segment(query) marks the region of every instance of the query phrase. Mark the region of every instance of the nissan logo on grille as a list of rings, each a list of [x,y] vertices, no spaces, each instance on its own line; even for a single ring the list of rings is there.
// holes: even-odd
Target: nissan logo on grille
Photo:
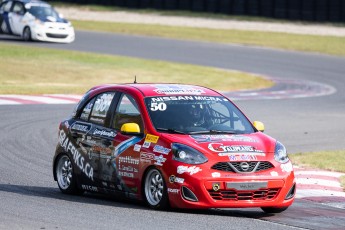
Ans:
[[[240,165],[241,169],[244,171],[248,171],[250,166],[249,165],[247,162],[242,162]]]

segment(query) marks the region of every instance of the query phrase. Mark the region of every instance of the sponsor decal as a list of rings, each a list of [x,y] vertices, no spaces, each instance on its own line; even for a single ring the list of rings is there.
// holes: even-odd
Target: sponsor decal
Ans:
[[[218,178],[222,175],[218,172],[214,172],[211,174],[213,178]]]
[[[117,134],[116,132],[112,131],[104,130],[96,128],[93,132],[93,135],[96,136],[102,137],[109,138],[113,139]]]
[[[178,166],[177,168],[177,172],[178,174],[189,173],[191,175],[195,174],[203,170],[199,168],[201,167],[193,166]]]
[[[140,152],[141,146],[142,145],[136,144],[135,143],[133,150],[137,152]]]
[[[249,152],[262,153],[262,151],[261,150],[257,150],[255,147],[251,146],[234,145],[230,146],[223,145],[222,143],[210,143],[208,146],[209,149],[214,152],[223,153]],[[220,155],[219,153],[219,156],[223,156],[225,155]]]
[[[82,189],[85,190],[94,192],[98,192],[98,191],[97,187],[88,185],[81,185]]]
[[[141,152],[140,155],[140,162],[142,162],[151,163],[155,156],[153,153],[147,153]]]
[[[220,183],[218,182],[214,182],[216,183],[212,183],[212,188],[214,191],[218,191],[220,188]]]
[[[112,152],[112,150],[110,148],[106,147],[96,146],[92,146],[92,151],[94,152],[98,152],[107,154],[111,154]]]
[[[152,142],[149,142],[145,141],[142,147],[145,148],[149,148],[151,143]]]
[[[176,183],[180,183],[180,184],[184,183],[184,179],[183,178],[175,177],[175,181]]]
[[[119,160],[119,164],[124,163],[136,165],[140,164],[139,163],[139,159],[135,158],[130,157],[132,156],[127,156],[121,157],[120,155]]]
[[[292,171],[293,171],[293,167],[290,161],[288,163],[282,164],[281,163],[281,168],[283,172],[288,172],[288,173]]]
[[[137,173],[138,171],[138,169],[131,166],[125,166],[123,165],[118,168],[122,171],[132,172]]]
[[[165,111],[167,109],[167,105],[165,103],[161,102],[162,103],[151,103],[151,107],[150,110],[153,111]]]
[[[71,130],[84,133],[88,133],[91,129],[92,127],[93,126],[87,123],[77,122],[76,122],[72,124],[71,129]]]
[[[184,179],[182,178],[176,177],[175,175],[171,175],[169,178],[169,182],[172,183],[180,183],[180,184],[184,183]]]
[[[270,176],[278,176],[278,172],[274,171],[273,170],[270,174],[272,175]]]
[[[115,149],[114,154],[115,157],[119,155],[129,148],[129,147],[134,145],[140,141],[142,139],[139,137],[133,137],[129,139],[120,143]]]
[[[240,155],[228,155],[230,161],[255,161],[257,160],[257,156],[252,154],[242,154]]]
[[[134,173],[120,171],[118,173],[119,176],[124,177],[130,178],[134,178]]]
[[[133,137],[128,139],[118,144],[113,152],[113,155],[109,161],[117,174],[117,180],[122,181],[121,177],[130,178],[134,178],[134,172],[135,172],[139,171],[134,167],[133,168],[133,172],[124,171],[120,171],[122,168],[124,163],[125,164],[134,165],[134,166],[139,164],[139,158],[133,158],[130,156],[120,156],[122,153],[132,146],[133,146],[143,139],[140,137]],[[127,192],[128,192],[132,191],[124,184],[120,185],[122,186],[117,185],[119,189],[119,190],[123,190]],[[129,168],[124,168],[127,170],[132,170],[127,166],[129,165],[125,165]],[[116,159],[118,159],[118,166],[116,163]]]
[[[169,182],[172,183],[176,182],[175,181],[176,176],[175,175],[171,175],[169,178]]]
[[[72,154],[74,163],[77,165],[77,166],[82,172],[84,174],[90,179],[93,181],[93,172],[94,170],[89,163],[85,163],[85,159],[74,145],[69,139],[66,134],[63,130],[60,130],[59,136],[59,140],[60,144],[64,149],[66,152],[70,152]]]
[[[114,93],[104,93],[104,94],[100,96],[102,97],[98,97],[96,101],[92,112],[92,116],[104,117],[105,118],[109,107],[111,103],[112,99],[114,95]]]
[[[162,97],[152,97],[151,99],[151,110],[154,111],[160,110],[163,111],[166,109],[166,105],[159,105],[162,104],[166,104],[163,102],[168,101],[212,101],[216,102],[220,101],[224,101],[223,99],[219,97],[205,96],[164,96]],[[152,103],[153,104],[155,105],[152,106]]]
[[[154,159],[155,160],[154,164],[160,166],[164,165],[163,164],[166,160],[167,159],[162,156],[164,155],[159,155],[161,156],[155,156]]]
[[[153,152],[155,152],[163,154],[168,154],[171,150],[172,149],[166,148],[164,147],[159,145],[155,145],[153,149]]]
[[[167,95],[174,94],[195,94],[199,95],[205,93],[203,89],[186,85],[155,85],[153,86],[157,89],[154,90],[152,90],[158,94],[163,94]]]
[[[210,142],[225,141],[248,142],[253,143],[258,141],[256,140],[246,136],[240,135],[231,135],[225,134],[223,135],[190,135],[191,138],[198,142]]]
[[[167,189],[168,193],[172,193],[177,194],[179,193],[179,189],[175,189],[169,188]]]
[[[157,142],[159,138],[159,136],[151,135],[152,134],[147,134],[145,140],[145,142],[157,143]]]

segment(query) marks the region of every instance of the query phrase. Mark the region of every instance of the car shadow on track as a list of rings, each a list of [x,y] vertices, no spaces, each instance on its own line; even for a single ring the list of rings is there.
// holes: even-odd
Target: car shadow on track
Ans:
[[[16,43],[19,42],[23,43],[27,42],[21,39],[23,38],[15,36],[11,36],[0,34],[0,41],[3,42],[8,42],[8,43],[12,42]]]
[[[0,184],[0,193],[5,192],[28,196],[43,197],[53,199],[57,199],[72,202],[78,203],[93,204],[110,206],[114,206],[118,208],[128,208],[144,210],[149,210],[156,211],[147,207],[144,202],[121,198],[117,198],[112,196],[106,195],[95,194],[87,192],[80,196],[76,195],[69,195],[61,193],[58,188],[48,187],[32,186],[22,185],[4,184]],[[259,209],[225,209],[220,209],[192,210],[180,209],[170,209],[164,211],[170,212],[174,212],[190,214],[196,214],[224,216],[256,218],[268,217],[272,215],[263,212]]]

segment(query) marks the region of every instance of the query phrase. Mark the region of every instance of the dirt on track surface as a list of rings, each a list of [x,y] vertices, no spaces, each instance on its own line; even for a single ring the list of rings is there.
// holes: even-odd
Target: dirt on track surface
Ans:
[[[130,23],[141,24],[151,24],[171,26],[191,27],[196,28],[227,29],[254,31],[277,32],[310,35],[332,36],[345,37],[345,27],[342,27],[325,24],[311,24],[291,23],[287,22],[282,23],[276,22],[244,21],[225,19],[218,19],[198,17],[172,16],[161,15],[157,13],[138,13],[126,11],[91,11],[86,8],[64,7],[57,7],[57,10],[64,15],[67,19],[74,20],[105,21],[104,22]]]

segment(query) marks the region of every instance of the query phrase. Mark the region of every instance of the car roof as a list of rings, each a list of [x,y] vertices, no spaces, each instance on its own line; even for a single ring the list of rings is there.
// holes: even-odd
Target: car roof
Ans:
[[[139,91],[144,97],[159,96],[166,96],[189,95],[212,96],[221,96],[221,94],[213,90],[206,87],[195,85],[180,84],[152,83],[132,83],[130,84],[114,84],[100,85],[92,88],[91,90],[99,91],[98,89],[102,91],[108,90],[135,91]]]

